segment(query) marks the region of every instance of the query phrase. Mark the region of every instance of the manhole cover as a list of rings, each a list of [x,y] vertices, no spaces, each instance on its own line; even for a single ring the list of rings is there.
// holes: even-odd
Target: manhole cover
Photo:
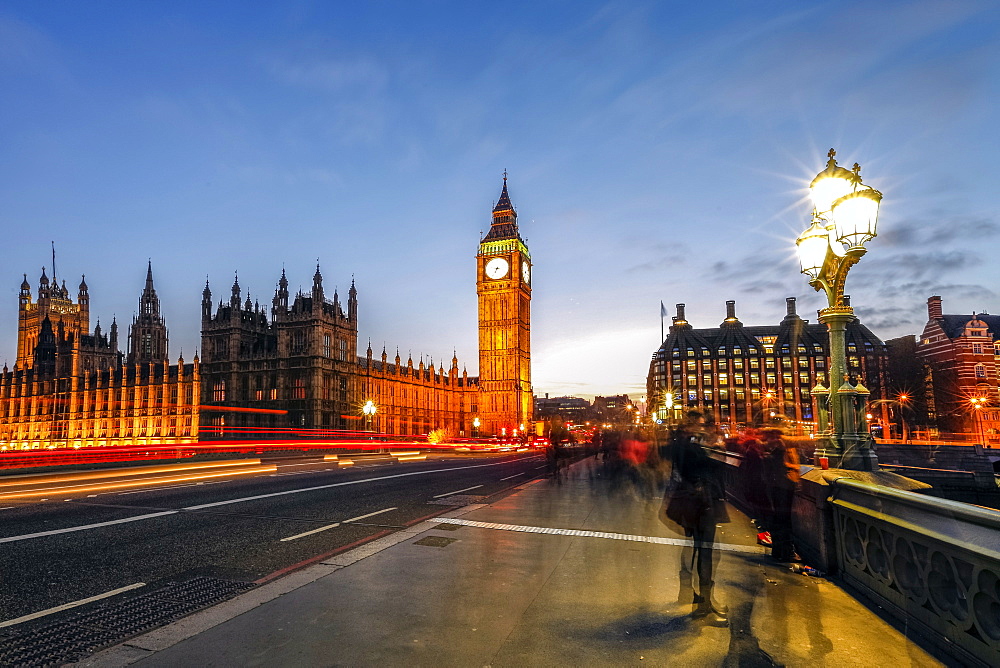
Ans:
[[[452,543],[457,541],[457,539],[440,536],[432,536],[434,535],[422,538],[413,544],[419,545],[442,548],[447,546]]]

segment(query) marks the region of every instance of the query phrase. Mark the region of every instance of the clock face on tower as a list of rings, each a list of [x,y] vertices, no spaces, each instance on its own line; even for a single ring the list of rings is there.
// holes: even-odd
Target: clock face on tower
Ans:
[[[505,277],[509,271],[509,264],[504,258],[496,257],[488,261],[485,268],[486,277],[496,280]]]
[[[521,273],[525,282],[530,283],[530,268],[527,261],[523,261],[522,264]]]

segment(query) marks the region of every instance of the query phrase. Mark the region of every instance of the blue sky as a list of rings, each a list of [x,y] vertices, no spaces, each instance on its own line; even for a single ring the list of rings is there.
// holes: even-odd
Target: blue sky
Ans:
[[[807,224],[806,188],[832,145],[845,165],[861,162],[864,181],[884,192],[879,234],[847,283],[861,318],[883,339],[921,331],[927,296],[941,294],[946,312],[999,311],[997,256],[1000,245],[995,168],[1000,122],[1000,7],[994,2],[942,2],[373,2],[369,3],[0,2],[0,218],[5,232],[0,294],[0,350],[11,365],[16,354],[17,290],[25,271],[34,289],[55,240],[59,275],[74,289],[86,273],[94,317],[127,325],[136,309],[149,257],[170,332],[171,356],[190,356],[199,344],[200,294],[207,274],[216,300],[228,295],[236,271],[253,298],[268,304],[283,266],[293,288],[308,288],[318,256],[328,291],[358,282],[361,345],[449,360],[454,348],[472,373],[477,367],[474,256],[507,168],[512,199],[533,256],[533,376],[536,393],[591,395],[642,391],[649,359],[660,340],[659,303],[684,303],[694,326],[717,326],[729,298],[746,324],[777,323],[787,296],[797,296],[801,315],[811,319],[823,304],[798,271],[792,240]]]

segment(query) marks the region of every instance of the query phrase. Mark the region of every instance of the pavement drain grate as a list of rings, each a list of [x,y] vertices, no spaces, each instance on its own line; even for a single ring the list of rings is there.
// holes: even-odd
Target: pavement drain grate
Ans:
[[[459,494],[429,501],[427,503],[431,504],[453,506],[462,506],[476,503],[480,503],[487,497],[485,496],[469,495]]]
[[[442,548],[447,546],[456,541],[458,539],[441,536],[432,536],[434,535],[422,538],[413,544],[418,545]]]
[[[56,666],[82,659],[105,647],[122,642],[134,636],[188,615],[210,605],[220,602],[256,586],[252,583],[225,580],[203,576],[196,576],[184,581],[168,583],[159,589],[124,599],[104,602],[86,611],[78,612],[58,621],[12,633],[0,639],[0,666]]]

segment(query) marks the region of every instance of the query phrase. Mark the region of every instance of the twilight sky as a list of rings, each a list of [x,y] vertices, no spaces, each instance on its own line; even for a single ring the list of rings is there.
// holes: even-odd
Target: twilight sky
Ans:
[[[847,281],[857,313],[882,339],[921,331],[927,296],[941,294],[946,313],[998,312],[1000,237],[995,166],[1000,147],[1000,6],[995,1],[775,2],[327,2],[0,2],[0,220],[4,234],[0,281],[0,355],[12,365],[16,356],[17,290],[26,271],[36,298],[38,277],[56,241],[58,275],[75,292],[82,273],[88,277],[93,314],[106,330],[113,316],[128,330],[150,258],[170,337],[170,355],[190,358],[199,344],[201,290],[208,275],[215,299],[228,298],[235,271],[252,298],[269,305],[283,265],[294,290],[308,289],[318,257],[328,293],[357,282],[360,304],[359,353],[367,346],[450,360],[453,348],[472,374],[477,370],[475,258],[480,233],[488,228],[504,170],[533,259],[533,379],[536,394],[642,394],[650,356],[660,343],[659,304],[685,303],[694,327],[717,327],[731,298],[745,324],[777,324],[789,295],[811,321],[823,301],[799,272],[792,241],[808,222],[807,185],[834,146],[843,165],[861,162],[864,181],[884,192],[878,235]]]

